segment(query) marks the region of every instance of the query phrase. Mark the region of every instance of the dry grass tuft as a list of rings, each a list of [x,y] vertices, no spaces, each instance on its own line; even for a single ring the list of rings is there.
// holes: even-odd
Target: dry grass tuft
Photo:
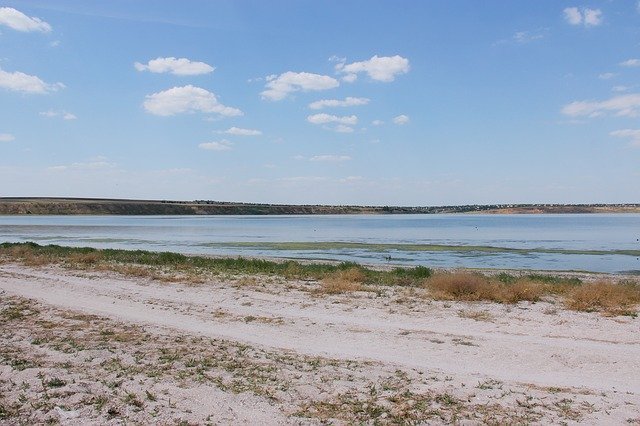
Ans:
[[[472,319],[476,321],[493,322],[496,320],[495,316],[488,311],[478,311],[466,310],[462,310],[458,312],[458,317]]]
[[[494,286],[487,277],[477,274],[462,272],[450,273],[437,274],[428,279],[425,283],[427,287],[435,298],[445,300],[461,300],[468,301],[487,300],[489,296],[495,292]]]
[[[507,303],[516,303],[520,301],[538,301],[547,293],[547,284],[525,278],[517,280],[514,284],[508,284],[500,283],[500,290],[501,301]]]
[[[321,280],[321,292],[329,294],[336,294],[363,290],[363,283],[366,279],[366,275],[359,267],[353,267],[348,269],[331,273]]]
[[[151,278],[156,274],[150,268],[136,265],[112,265],[107,269],[121,274],[135,277],[146,278]]]
[[[260,284],[256,276],[242,276],[238,278],[237,278],[234,283],[240,287],[254,287],[259,285]]]
[[[618,284],[610,281],[597,281],[597,282],[586,284],[575,288],[566,295],[565,304],[566,307],[573,310],[589,312],[598,311],[608,315],[634,315],[636,306],[640,303],[640,286],[636,283],[622,283]]]
[[[94,265],[102,260],[102,255],[98,252],[89,252],[85,253],[73,253],[69,255],[69,261],[73,263],[87,265]]]
[[[538,301],[546,293],[546,284],[526,279],[519,279],[513,283],[504,283],[483,275],[465,272],[438,274],[433,276],[424,283],[434,298],[444,300],[475,301],[491,301],[503,303],[516,303],[522,301]]]
[[[47,255],[41,253],[37,253],[33,248],[27,245],[13,246],[9,251],[10,256],[19,260],[28,266],[41,266],[49,264],[54,261]]]

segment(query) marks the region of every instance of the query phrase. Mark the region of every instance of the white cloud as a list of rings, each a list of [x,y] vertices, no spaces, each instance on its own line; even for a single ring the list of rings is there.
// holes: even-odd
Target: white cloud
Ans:
[[[342,63],[346,62],[346,58],[344,57],[340,57],[336,55],[333,55],[327,59],[329,60],[327,61],[332,62]]]
[[[631,139],[631,145],[640,147],[640,129],[624,129],[620,130],[617,130],[610,133],[611,136]]]
[[[374,126],[380,126],[384,124],[384,121],[380,120],[373,120],[371,124]]]
[[[76,120],[77,116],[74,114],[65,111],[61,111],[49,110],[48,111],[40,112],[39,115],[50,118],[56,117],[60,117],[64,120]]]
[[[604,80],[608,80],[616,76],[616,74],[611,72],[607,72],[598,75],[598,78]]]
[[[333,99],[326,99],[313,102],[308,105],[310,109],[318,110],[327,107],[344,107],[365,105],[369,103],[371,99],[365,98],[347,97],[343,100]]]
[[[612,87],[612,91],[617,92],[622,92],[626,91],[630,89],[630,87],[621,85],[617,85],[617,86]]]
[[[214,141],[210,142],[202,143],[198,145],[199,148],[207,150],[220,151],[227,151],[232,149],[233,143],[227,140],[223,140],[219,141]]]
[[[15,137],[13,135],[5,133],[0,133],[0,142],[10,142],[14,140],[15,140]]]
[[[336,65],[336,70],[340,73],[345,74],[343,80],[349,82],[356,81],[358,73],[365,72],[372,79],[377,81],[388,82],[394,81],[395,77],[400,74],[404,74],[408,72],[410,68],[409,64],[409,60],[398,55],[391,57],[379,57],[376,55],[367,61],[354,62],[350,64],[340,63]]]
[[[78,170],[101,170],[112,169],[116,168],[116,164],[109,161],[107,157],[101,156],[97,156],[87,160],[83,162],[77,162],[67,165],[60,165],[49,167],[46,170],[53,171]]]
[[[46,33],[52,30],[51,26],[46,22],[36,17],[29,17],[16,9],[8,7],[2,7],[0,10],[0,25],[4,25],[21,32],[41,32]]]
[[[44,94],[56,91],[65,87],[63,83],[48,84],[36,76],[30,75],[20,72],[9,72],[5,71],[0,68],[0,87],[3,88],[14,91],[35,94]]]
[[[602,22],[602,13],[600,9],[596,9],[584,8],[580,9],[577,7],[570,7],[564,9],[564,15],[565,19],[569,24],[574,25],[584,25],[585,27],[594,26],[599,26]]]
[[[329,76],[303,72],[297,73],[289,71],[278,76],[272,75],[265,78],[267,82],[265,86],[268,90],[261,92],[262,98],[274,101],[282,100],[291,93],[299,91],[318,91],[331,89],[339,86],[339,82],[335,79]]]
[[[341,155],[318,155],[310,158],[309,161],[318,162],[342,162],[351,160],[351,156]]]
[[[514,33],[510,38],[506,39],[499,40],[493,44],[495,46],[509,44],[516,44],[520,45],[529,43],[538,40],[545,38],[548,32],[548,28],[542,28],[532,31],[519,31]]]
[[[236,108],[228,107],[219,102],[215,94],[202,88],[187,85],[182,87],[176,87],[146,96],[146,99],[143,104],[144,108],[150,113],[161,116],[169,116],[182,113],[202,112],[203,113],[213,113],[228,117],[243,115],[242,111]]]
[[[342,79],[344,82],[351,83],[355,82],[357,79],[357,74],[353,73],[355,74],[348,74],[343,76]]]
[[[356,115],[344,116],[339,116],[323,113],[311,115],[307,116],[307,121],[314,124],[323,124],[334,123],[346,125],[353,125],[357,124],[358,119]]]
[[[257,136],[262,134],[262,132],[258,130],[240,128],[236,127],[232,127],[226,130],[217,133],[221,133],[239,136]]]
[[[185,58],[165,57],[167,58],[159,57],[149,61],[146,65],[138,62],[134,62],[134,67],[139,71],[149,71],[155,73],[169,73],[182,76],[207,74],[213,72],[216,68],[204,62],[196,62]]]
[[[640,59],[629,59],[625,61],[624,61],[619,64],[620,66],[629,67],[640,67]]]
[[[583,14],[585,26],[599,26],[602,22],[602,13],[600,9],[590,9],[586,8],[588,9],[584,9]]]
[[[527,43],[544,38],[544,34],[539,32],[520,31],[513,34],[512,40],[516,43],[523,44]]]
[[[572,25],[577,25],[581,24],[583,19],[581,13],[577,7],[570,7],[564,9],[564,14],[566,21]]]
[[[355,130],[353,128],[342,124],[340,124],[335,127],[332,130],[339,133],[351,133]]]
[[[395,117],[393,119],[394,124],[400,125],[404,125],[408,123],[409,123],[410,119],[408,116],[403,114]]]
[[[571,117],[584,116],[594,117],[610,113],[619,116],[635,117],[640,115],[640,94],[629,94],[616,96],[604,101],[576,101],[567,105],[562,108],[562,113]]]

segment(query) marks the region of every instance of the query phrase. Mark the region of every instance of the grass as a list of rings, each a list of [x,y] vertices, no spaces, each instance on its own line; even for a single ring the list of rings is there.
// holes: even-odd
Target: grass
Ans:
[[[240,276],[239,285],[254,285],[256,276],[277,276],[292,280],[320,281],[320,292],[327,294],[337,294],[369,289],[373,286],[405,286],[426,289],[430,297],[438,300],[483,301],[511,304],[524,301],[536,302],[546,297],[560,298],[567,309],[589,312],[600,312],[606,315],[636,315],[637,307],[640,303],[640,285],[636,283],[617,283],[612,280],[586,283],[575,277],[571,278],[541,274],[514,275],[505,273],[490,276],[472,272],[435,273],[429,268],[422,266],[384,270],[371,269],[352,262],[345,262],[338,264],[316,263],[302,263],[290,260],[281,262],[260,259],[236,258],[212,258],[200,256],[186,256],[178,253],[145,251],[64,247],[55,245],[44,246],[30,243],[0,243],[0,260],[18,260],[29,266],[40,266],[59,262],[73,268],[109,270],[132,276],[152,279],[165,282],[179,281],[196,285],[213,275]],[[8,320],[28,314],[28,311],[2,311],[0,315]]]
[[[369,284],[420,286],[424,278],[430,276],[431,269],[421,266],[410,268],[397,268],[390,271],[382,271],[365,268],[353,262],[343,262],[339,264],[312,263],[303,263],[292,261],[279,262],[259,259],[238,258],[212,258],[201,256],[188,256],[177,253],[136,250],[124,250],[65,247],[54,245],[43,246],[30,242],[25,243],[0,243],[0,257],[17,259],[30,266],[40,266],[53,263],[63,262],[73,267],[89,267],[113,270],[127,275],[169,281],[183,278],[196,283],[198,274],[272,275],[293,279],[307,279],[320,280],[357,267],[364,275],[363,282]],[[159,268],[164,268],[180,275],[162,274]]]
[[[348,269],[334,272],[321,279],[321,291],[328,294],[335,294],[349,292],[358,291],[363,289],[363,283],[366,281],[367,277],[362,267],[352,267]]]
[[[481,274],[461,272],[462,273],[448,273],[438,274],[425,281],[425,286],[430,292],[434,298],[444,300],[481,301],[490,301],[504,303],[516,303],[522,301],[528,301],[535,302],[540,300],[542,296],[548,293],[548,286],[544,283],[526,278],[520,278],[508,283]]]
[[[545,297],[557,296],[562,298],[565,307],[571,310],[590,312],[600,312],[606,315],[624,315],[637,316],[636,309],[640,302],[640,284],[632,282],[618,282],[603,280],[589,283],[585,283],[576,278],[567,278],[530,274],[520,277],[504,274],[489,276],[476,273],[458,272],[435,274],[424,282],[425,287],[433,298],[441,300],[474,301],[488,301],[502,303],[517,303],[523,301],[536,302]]]
[[[619,283],[617,284],[606,281],[599,281],[574,288],[567,296],[564,303],[569,309],[588,312],[599,311],[607,315],[627,315],[636,316],[635,306],[640,303],[640,285],[637,283]]]

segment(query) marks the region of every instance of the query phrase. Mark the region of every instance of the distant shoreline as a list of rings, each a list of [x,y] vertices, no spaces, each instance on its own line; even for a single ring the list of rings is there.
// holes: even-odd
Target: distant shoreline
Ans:
[[[368,206],[346,205],[294,205],[226,202],[200,200],[190,201],[113,199],[88,198],[21,197],[1,197],[0,202],[0,215],[287,215],[291,214],[310,215],[354,214],[438,214],[447,213],[520,214],[578,214],[601,213],[640,213],[640,204],[501,204],[434,206]]]

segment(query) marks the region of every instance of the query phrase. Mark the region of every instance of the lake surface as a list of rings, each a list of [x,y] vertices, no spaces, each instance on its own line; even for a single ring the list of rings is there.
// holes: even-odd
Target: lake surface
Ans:
[[[0,242],[17,242],[32,241],[42,244],[170,251],[194,254],[258,256],[289,258],[347,260],[363,263],[384,263],[449,267],[500,268],[640,273],[640,260],[635,254],[640,251],[640,214],[535,215],[444,215],[342,215],[320,216],[0,216]],[[493,250],[459,250],[471,246],[486,246],[507,249],[525,249],[525,251]],[[407,245],[440,245],[437,249],[418,249]],[[356,247],[335,243],[363,243]],[[630,250],[631,254],[612,253],[612,251]],[[581,251],[599,251],[595,255]],[[308,244],[287,245],[292,242]]]

